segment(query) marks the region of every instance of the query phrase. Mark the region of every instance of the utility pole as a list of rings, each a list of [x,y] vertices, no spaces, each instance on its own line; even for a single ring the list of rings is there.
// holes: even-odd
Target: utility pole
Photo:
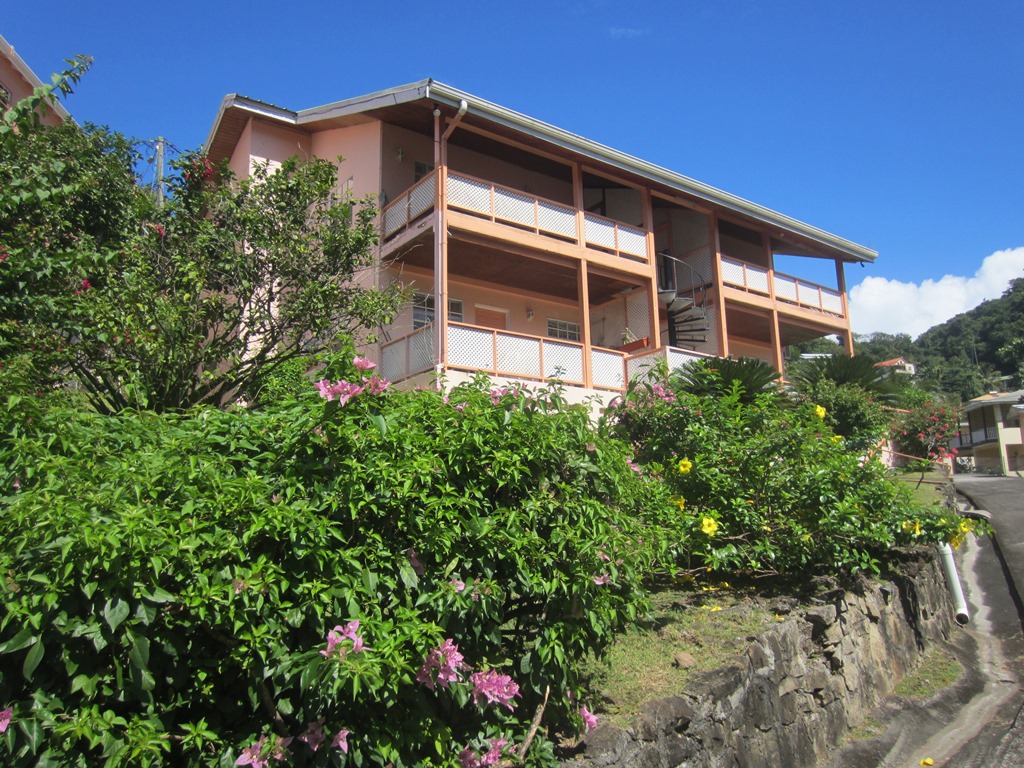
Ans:
[[[157,205],[162,208],[164,203],[163,176],[164,174],[164,140],[162,136],[158,136],[156,140],[156,183]]]

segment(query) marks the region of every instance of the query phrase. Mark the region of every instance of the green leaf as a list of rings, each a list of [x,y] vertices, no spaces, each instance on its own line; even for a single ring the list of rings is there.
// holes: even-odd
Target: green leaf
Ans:
[[[0,645],[0,654],[11,653],[22,649],[36,642],[37,638],[33,634],[31,628],[25,627],[20,631],[10,640]]]
[[[23,665],[23,674],[26,680],[31,680],[36,669],[44,656],[45,650],[43,642],[40,640],[32,646],[25,658]]]
[[[130,608],[127,602],[118,598],[114,598],[106,602],[103,613],[104,619],[112,631],[115,631],[120,624],[127,618],[130,612]]]

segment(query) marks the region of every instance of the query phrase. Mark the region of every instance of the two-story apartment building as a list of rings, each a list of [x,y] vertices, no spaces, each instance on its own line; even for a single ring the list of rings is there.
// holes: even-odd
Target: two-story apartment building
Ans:
[[[381,281],[398,279],[414,287],[414,301],[367,351],[389,379],[421,384],[441,372],[451,381],[480,372],[504,379],[540,382],[554,377],[577,388],[577,394],[617,392],[645,364],[661,356],[673,366],[698,355],[758,357],[782,369],[785,346],[824,335],[838,334],[853,354],[843,265],[875,260],[876,252],[720,190],[430,79],[404,86],[297,112],[237,95],[225,96],[206,144],[208,154],[244,176],[257,161],[279,162],[292,155],[346,158],[339,168],[339,185],[356,196],[377,195],[381,205]],[[804,257],[834,263],[835,284],[824,286],[775,270],[778,256]]]
[[[0,111],[8,109],[12,105],[32,94],[34,89],[43,85],[41,80],[16,52],[13,46],[0,35]],[[41,114],[42,123],[49,125],[57,125],[70,119],[70,115],[60,103],[55,103]]]
[[[969,401],[963,405],[964,420],[961,425],[960,434],[953,442],[951,447],[957,448],[962,457],[973,457],[975,469],[980,472],[1004,475],[1024,470],[1024,389],[1011,392],[992,392]]]

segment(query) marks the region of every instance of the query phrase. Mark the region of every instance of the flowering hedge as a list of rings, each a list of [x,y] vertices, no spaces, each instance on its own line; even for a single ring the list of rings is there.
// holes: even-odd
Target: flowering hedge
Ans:
[[[645,506],[665,497],[655,482],[630,469],[625,445],[595,436],[585,410],[565,406],[557,392],[494,391],[484,382],[437,392],[395,393],[362,362],[299,402],[261,412],[204,409],[182,414],[125,413],[114,417],[36,408],[34,401],[10,397],[0,414],[0,489],[5,536],[0,548],[4,601],[0,630],[0,759],[5,765],[306,765],[488,765],[523,749],[535,713],[543,716],[541,733],[524,758],[531,764],[552,759],[545,728],[592,725],[591,714],[576,698],[576,660],[603,647],[642,607],[641,581],[668,535]]]
[[[720,382],[715,396],[690,394],[680,378],[665,380],[655,373],[650,379],[633,381],[626,396],[607,415],[615,433],[635,447],[637,464],[646,472],[663,478],[670,488],[689,534],[678,550],[679,565],[696,573],[704,570],[764,574],[877,570],[888,549],[896,545],[957,539],[960,521],[951,513],[917,508],[906,488],[890,480],[878,460],[863,460],[858,449],[828,427],[826,407],[812,402],[794,402],[784,393],[769,390],[749,399],[738,383]]]

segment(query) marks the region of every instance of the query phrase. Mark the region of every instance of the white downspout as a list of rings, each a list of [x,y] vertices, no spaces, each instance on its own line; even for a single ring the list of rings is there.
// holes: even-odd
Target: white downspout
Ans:
[[[946,542],[937,545],[943,570],[947,584],[953,598],[955,613],[955,620],[960,627],[966,625],[970,620],[970,615],[957,569],[952,547]]]

